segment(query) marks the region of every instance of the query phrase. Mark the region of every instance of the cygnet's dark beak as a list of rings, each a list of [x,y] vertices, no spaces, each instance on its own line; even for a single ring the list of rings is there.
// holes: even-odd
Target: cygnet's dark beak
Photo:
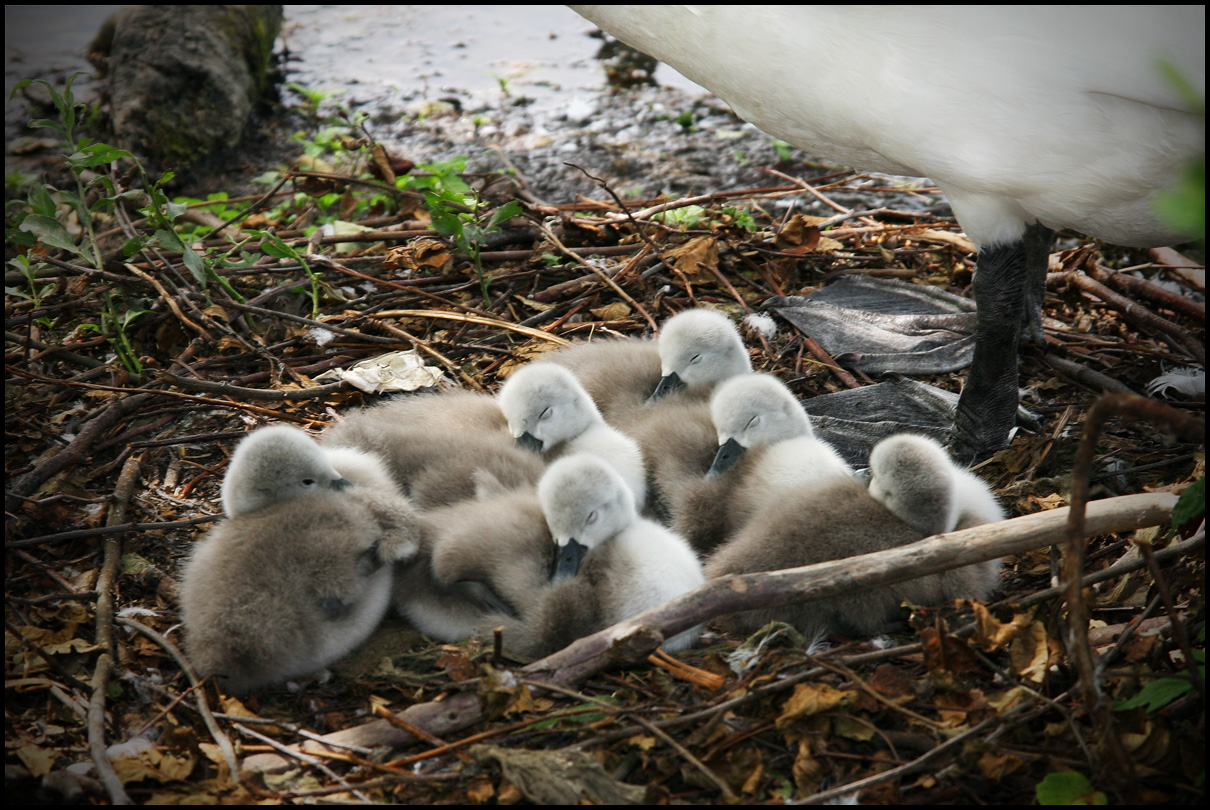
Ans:
[[[742,456],[747,449],[732,437],[719,447],[710,469],[707,474],[708,479],[720,476],[733,466]]]
[[[330,482],[329,487],[334,491],[340,492],[352,486],[352,482],[342,477],[334,480]]]
[[[556,559],[554,572],[551,577],[551,583],[559,583],[570,579],[576,576],[583,559],[589,548],[572,538],[560,549]]]
[[[535,453],[542,454],[544,443],[529,432],[525,432],[516,438],[516,442],[517,446]]]
[[[648,404],[652,403],[661,398],[667,395],[685,388],[685,384],[674,371],[666,376],[662,377],[655,390],[650,396],[647,401]]]

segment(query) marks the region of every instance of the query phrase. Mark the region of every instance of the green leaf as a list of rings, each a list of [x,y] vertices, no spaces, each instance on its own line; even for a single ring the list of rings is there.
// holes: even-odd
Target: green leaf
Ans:
[[[185,247],[182,253],[183,262],[189,270],[201,289],[206,289],[207,285],[207,277],[204,262],[201,256],[196,251],[189,247]]]
[[[511,201],[502,206],[493,213],[488,222],[488,228],[493,228],[513,217],[521,214],[523,210],[521,205],[516,201]]]
[[[171,230],[165,229],[157,229],[154,234],[150,244],[155,244],[161,246],[178,253],[185,253],[185,247],[177,234]]]
[[[298,252],[292,247],[284,242],[278,237],[269,234],[265,234],[265,238],[260,247],[263,252],[275,258],[284,259],[301,260]]]
[[[20,223],[19,230],[33,233],[45,246],[63,249],[79,255],[80,250],[71,237],[56,218],[37,214],[30,214]]]
[[[1188,680],[1177,678],[1161,678],[1148,684],[1133,697],[1125,701],[1115,703],[1114,710],[1123,711],[1143,707],[1149,713],[1155,712],[1193,690],[1192,684]]]
[[[137,254],[143,247],[144,243],[142,239],[138,237],[132,237],[125,242],[123,246],[123,256],[127,259]]]
[[[1107,805],[1107,796],[1102,792],[1096,791],[1090,781],[1082,774],[1074,772],[1049,773],[1036,787],[1036,795],[1039,805]]]
[[[56,204],[46,188],[41,184],[35,184],[29,189],[28,202],[31,209],[37,214],[49,217],[54,217],[56,210]]]
[[[1203,475],[1199,480],[1185,489],[1182,493],[1172,513],[1172,525],[1174,529],[1178,529],[1193,520],[1205,514],[1205,476]]]

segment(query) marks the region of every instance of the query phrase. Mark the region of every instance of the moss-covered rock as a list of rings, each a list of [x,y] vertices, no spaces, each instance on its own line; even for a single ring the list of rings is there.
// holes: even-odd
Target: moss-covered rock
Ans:
[[[238,144],[256,104],[269,87],[272,50],[282,22],[282,5],[163,6],[124,6],[115,17],[109,63],[113,127],[116,140],[124,147],[169,166],[187,167]]]

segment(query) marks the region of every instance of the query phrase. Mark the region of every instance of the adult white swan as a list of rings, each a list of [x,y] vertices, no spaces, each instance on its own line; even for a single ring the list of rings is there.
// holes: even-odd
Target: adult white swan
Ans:
[[[1037,325],[1052,230],[1069,228],[1122,245],[1151,246],[1172,243],[1182,237],[1156,218],[1152,205],[1157,194],[1174,185],[1183,162],[1204,153],[1204,121],[1162,74],[1157,62],[1167,60],[1205,97],[1205,6],[851,6],[615,5],[571,7],[612,35],[665,62],[727,101],[738,114],[774,137],[855,168],[929,177],[945,193],[961,226],[980,249],[974,291],[979,310],[975,358],[958,407],[953,446],[959,456],[984,455],[1004,447],[1017,407],[1017,341],[1022,322]]]

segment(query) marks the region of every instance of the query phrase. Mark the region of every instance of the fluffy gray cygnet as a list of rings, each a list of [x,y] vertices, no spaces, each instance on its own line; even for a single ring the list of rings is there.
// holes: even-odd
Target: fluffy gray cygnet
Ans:
[[[941,450],[942,464],[914,438],[891,437],[880,442],[871,455],[872,478],[880,487],[868,489],[852,477],[837,477],[783,491],[760,508],[760,520],[752,520],[708,559],[705,572],[712,578],[730,574],[785,569],[895,548],[956,527],[960,515],[970,526],[1001,515],[987,486],[972,477],[957,476],[961,485],[954,487],[953,467]],[[862,637],[877,633],[902,614],[901,603],[931,605],[957,598],[985,599],[998,583],[999,560],[970,566],[840,597],[734,614],[719,621],[728,631],[745,635],[776,619],[790,623],[809,636],[823,631]],[[922,461],[928,458],[934,475],[922,476]],[[933,519],[937,512],[947,517],[940,521]]]
[[[546,465],[538,456],[515,446],[495,396],[460,391],[410,396],[346,415],[322,434],[321,441],[325,448],[347,447],[377,453],[383,458],[398,487],[419,509],[428,510],[476,497],[476,480],[490,477],[506,488],[536,485]]]
[[[587,341],[544,354],[543,359],[563,366],[572,371],[584,386],[607,422],[624,429],[624,420],[637,409],[677,391],[693,398],[706,398],[715,384],[731,376],[751,371],[749,356],[736,327],[728,317],[714,310],[698,308],[677,313],[662,324],[657,341],[628,338]]]
[[[410,564],[398,567],[394,599],[397,609],[417,629],[435,639],[448,642],[460,641],[480,631],[487,615],[498,614],[515,617],[529,611],[549,583],[553,544],[534,488],[502,490],[492,484],[474,498],[425,512],[422,517],[423,535],[420,552]]]
[[[709,405],[711,423],[717,437],[717,451],[707,474],[680,480],[675,487],[665,486],[670,524],[701,553],[708,553],[759,514],[758,507],[775,493],[835,477],[850,477],[853,471],[830,445],[815,436],[808,415],[792,392],[775,377],[765,374],[746,374],[733,377],[716,386]]]
[[[252,431],[240,442],[232,456],[220,490],[224,511],[230,517],[242,516],[284,499],[324,490],[339,491],[348,485],[348,480],[337,470],[329,456],[302,430],[286,425],[272,425]]]
[[[198,545],[182,574],[181,602],[187,654],[201,675],[216,675],[227,689],[238,693],[317,672],[352,651],[372,633],[390,605],[393,564],[413,557],[419,546],[419,530],[414,510],[392,485],[382,468],[374,472],[372,455],[345,456],[354,465],[339,469],[353,481],[341,489],[316,488],[222,520]]]
[[[947,452],[933,439],[915,434],[900,434],[883,439],[873,448],[870,459],[869,494],[902,520],[927,536],[1003,520],[1006,514],[989,486],[973,473],[955,464]],[[983,598],[999,584],[1002,563],[998,559],[947,572],[938,576],[956,581],[958,588],[971,588],[979,592],[978,598]]]
[[[490,621],[504,625],[504,644],[510,650],[533,657],[549,654],[582,637],[605,628],[687,592],[704,582],[700,562],[685,541],[660,525],[637,516],[632,494],[617,472],[604,461],[586,454],[575,454],[553,462],[539,484],[538,495],[558,554],[550,587],[541,591],[536,608],[521,612],[520,617],[490,617]],[[697,626],[668,639],[663,647],[673,652],[693,645],[702,631]]]

